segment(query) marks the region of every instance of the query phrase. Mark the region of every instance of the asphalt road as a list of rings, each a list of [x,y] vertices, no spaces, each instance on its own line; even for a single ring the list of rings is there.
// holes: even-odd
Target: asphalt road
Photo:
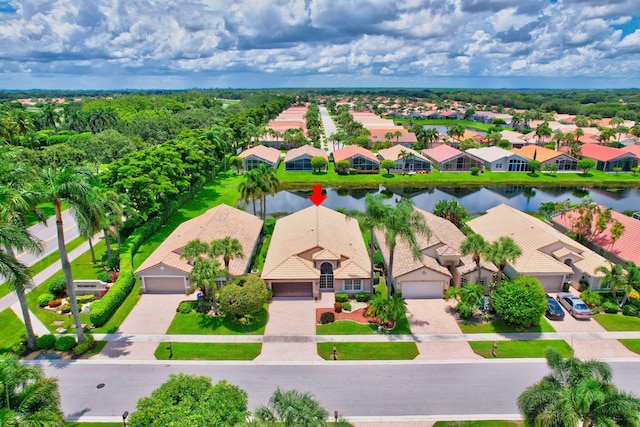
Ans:
[[[209,376],[215,381],[225,379],[248,392],[250,410],[266,402],[277,386],[286,389],[292,388],[313,393],[331,414],[335,409],[346,416],[460,415],[479,414],[517,414],[516,399],[522,390],[540,379],[548,371],[543,360],[451,362],[447,363],[394,363],[352,364],[347,362],[311,364],[270,365],[242,364],[235,362],[213,364],[204,362],[144,362],[136,363],[79,361],[53,364],[41,362],[47,376],[58,376],[62,399],[62,409],[66,418],[106,416],[119,416],[125,411],[132,412],[139,397],[147,396],[173,373],[184,373]],[[619,388],[640,395],[640,362],[618,361],[610,363],[614,371],[614,381]],[[96,388],[101,383],[105,384],[103,388]]]
[[[333,144],[329,140],[330,136],[337,132],[337,128],[325,106],[320,106],[319,108],[325,134],[326,135],[327,145],[329,148],[329,152],[333,152]]]
[[[16,255],[18,260],[27,266],[31,266],[44,257],[58,249],[55,215],[47,219],[46,224],[39,223],[29,228],[30,233],[42,242],[43,249],[41,255],[36,255],[30,252],[24,252]],[[79,231],[75,219],[69,209],[62,212],[65,240],[67,243],[79,236]]]

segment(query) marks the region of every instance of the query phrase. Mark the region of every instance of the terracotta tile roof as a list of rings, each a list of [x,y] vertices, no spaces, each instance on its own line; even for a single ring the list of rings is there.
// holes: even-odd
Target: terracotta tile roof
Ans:
[[[337,162],[343,160],[348,160],[356,155],[360,155],[377,163],[379,163],[378,159],[371,151],[361,147],[354,145],[350,145],[340,149],[333,151],[334,161]]]
[[[200,216],[184,222],[177,227],[137,269],[134,273],[138,274],[150,268],[162,264],[187,273],[191,273],[192,267],[185,259],[179,258],[183,247],[191,240],[199,239],[205,242],[209,242],[229,236],[238,240],[242,246],[245,255],[244,259],[232,259],[229,266],[230,273],[235,276],[245,273],[249,266],[251,254],[252,254],[261,234],[263,221],[255,216],[226,205],[222,204],[209,210]]]
[[[369,271],[363,268],[354,262],[349,260],[342,263],[341,267],[335,270],[334,271],[334,278],[339,279],[361,278],[370,277]]]
[[[289,256],[269,271],[268,278],[272,280],[299,279],[307,279],[311,280],[320,278],[320,271],[314,268],[313,262],[304,259],[297,256]],[[266,278],[264,274],[261,277]]]
[[[328,153],[321,149],[316,148],[311,145],[304,145],[294,149],[289,150],[285,155],[284,162],[289,162],[294,160],[302,156],[307,155],[312,157],[319,156],[326,158],[328,157]]]
[[[581,152],[582,156],[596,160],[603,161],[610,161],[618,158],[623,156],[628,157],[630,153],[621,149],[595,144],[583,144],[581,147]]]
[[[429,162],[429,160],[420,153],[410,148],[405,147],[400,145],[395,145],[386,149],[382,149],[378,151],[378,156],[383,159],[396,161],[400,159],[399,155],[403,150],[414,155],[415,157],[424,161]]]
[[[533,145],[527,145],[520,148],[515,148],[510,151],[518,154],[523,157],[527,159],[533,160],[534,155],[539,162],[545,162],[560,156],[572,157],[565,153],[547,148],[539,146]]]
[[[274,148],[261,145],[257,145],[240,153],[239,156],[244,159],[250,156],[254,156],[260,159],[266,160],[268,162],[272,164],[276,164],[279,160],[281,155],[280,151]]]
[[[465,153],[457,149],[445,144],[442,145],[428,149],[423,149],[422,153],[426,156],[433,159],[438,162],[443,162],[449,160]]]
[[[632,153],[636,155],[636,157],[640,158],[640,145],[627,145],[629,146],[622,147],[621,150]]]

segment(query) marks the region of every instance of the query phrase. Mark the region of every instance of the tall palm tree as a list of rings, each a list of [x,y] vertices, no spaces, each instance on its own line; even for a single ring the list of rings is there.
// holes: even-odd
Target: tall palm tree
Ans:
[[[481,280],[481,267],[480,269],[481,256],[487,252],[489,246],[482,236],[474,233],[469,235],[461,244],[461,252],[465,255],[471,255],[478,271],[478,279],[477,283],[479,284]]]
[[[525,420],[526,425],[542,427],[575,427],[581,424],[583,427],[608,426],[636,426],[640,421],[640,399],[629,393],[619,391],[611,381],[612,375],[611,368],[605,363],[594,360],[583,361],[574,357],[564,358],[555,349],[548,349],[546,356],[550,372],[537,383],[526,389],[517,399],[519,409]]]
[[[209,289],[212,289],[212,307],[215,315],[217,315],[217,304],[215,279],[223,275],[224,273],[219,263],[216,259],[217,255],[215,254],[211,243],[203,242],[198,238],[187,243],[183,249],[181,257],[188,260],[193,264],[193,268],[190,274],[192,285],[200,288],[201,292],[203,296],[207,295]]]
[[[64,204],[70,208],[79,224],[82,220],[83,212],[91,211],[86,206],[99,206],[93,185],[94,177],[88,169],[82,168],[67,168],[59,169],[52,166],[41,171],[40,176],[41,180],[39,189],[42,199],[53,202],[55,212],[58,246],[62,268],[66,283],[66,288],[76,329],[78,342],[84,342],[84,336],[81,326],[80,316],[73,283],[73,278],[64,236],[64,227],[62,215],[62,205]]]
[[[507,262],[515,262],[516,259],[522,255],[522,250],[511,237],[503,236],[491,244],[488,249],[487,254],[488,259],[498,267],[499,271],[499,280],[502,281],[504,276],[504,272]]]
[[[250,171],[244,174],[244,181],[240,182],[238,186],[238,192],[240,193],[240,197],[245,203],[251,200],[253,207],[253,212],[254,216],[257,215],[256,206],[256,199],[262,197],[262,192],[258,183],[258,179],[255,179],[256,175]]]
[[[385,238],[386,245],[389,249],[389,258],[387,280],[387,295],[390,296],[393,274],[393,269],[395,250],[397,243],[399,237],[408,244],[414,258],[418,259],[422,256],[421,249],[418,244],[417,239],[417,235],[426,235],[429,239],[432,233],[426,223],[425,217],[413,209],[413,203],[411,199],[402,199],[395,207],[387,209],[387,214],[384,220]]]
[[[227,236],[222,239],[215,240],[210,243],[211,247],[211,252],[216,256],[222,256],[226,273],[226,278],[227,284],[230,280],[229,266],[231,259],[244,259],[244,252],[241,244],[237,239]]]
[[[371,292],[373,292],[374,276],[374,256],[375,250],[373,236],[374,230],[382,227],[386,216],[387,208],[382,202],[381,198],[368,193],[365,197],[365,210],[359,217],[359,221],[362,228],[369,231],[370,257],[370,278]]]
[[[62,426],[64,422],[63,416],[59,408],[60,395],[56,378],[45,378],[42,371],[38,366],[22,364],[16,355],[8,355],[0,360],[0,406],[0,425],[4,426],[27,427],[31,426],[52,427]]]
[[[263,162],[259,167],[250,171],[260,191],[261,197],[262,218],[266,218],[266,196],[269,195],[274,194],[278,191],[279,185],[279,180],[276,175],[276,171],[274,167],[267,167]]]
[[[623,267],[618,264],[614,264],[609,261],[609,268],[602,265],[594,269],[594,273],[602,272],[605,275],[601,282],[601,288],[610,289],[614,301],[619,307],[623,307],[627,301],[630,293],[632,292],[633,288],[625,278],[625,273]],[[618,302],[617,293],[622,290],[625,294],[621,303]]]

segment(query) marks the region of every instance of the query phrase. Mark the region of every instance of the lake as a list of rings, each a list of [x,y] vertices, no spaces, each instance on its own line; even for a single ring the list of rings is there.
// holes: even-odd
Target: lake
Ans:
[[[404,197],[412,198],[416,206],[431,213],[439,200],[452,199],[459,201],[472,215],[481,213],[502,203],[523,211],[537,211],[541,203],[569,199],[573,203],[578,203],[585,197],[589,197],[596,202],[619,211],[640,211],[640,188],[605,189],[601,188],[560,188],[556,187],[534,188],[521,186],[481,187],[433,187],[419,188],[385,186],[353,189],[325,189],[327,198],[322,205],[332,209],[343,208],[350,210],[364,210],[364,201],[366,194],[381,194],[385,199],[385,203],[392,204]],[[274,196],[267,197],[267,217],[276,217],[303,209],[311,205],[307,196],[311,195],[311,191],[280,191]],[[252,205],[250,201],[244,209],[252,213]]]
[[[447,135],[447,127],[443,125],[424,125],[423,128],[426,129],[433,128],[437,130],[441,135]],[[483,136],[486,136],[486,132],[468,128],[466,128],[466,130],[479,134]],[[505,129],[510,130],[509,128],[505,128]]]

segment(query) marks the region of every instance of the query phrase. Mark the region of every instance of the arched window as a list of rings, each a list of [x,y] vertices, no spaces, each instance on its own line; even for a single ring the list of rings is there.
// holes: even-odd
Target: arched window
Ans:
[[[323,262],[320,267],[320,289],[333,289],[334,286],[333,281],[333,268],[332,264],[328,262]]]

